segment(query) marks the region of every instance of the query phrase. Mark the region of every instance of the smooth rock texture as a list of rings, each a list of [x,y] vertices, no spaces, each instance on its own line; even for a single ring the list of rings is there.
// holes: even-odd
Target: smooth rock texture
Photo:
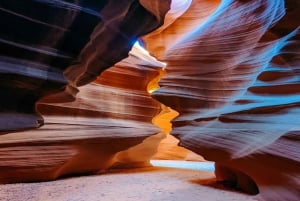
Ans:
[[[155,157],[164,159],[203,160],[195,154],[190,158],[192,152],[201,155],[205,159],[215,162],[215,172],[217,180],[228,186],[253,194],[258,194],[257,199],[268,201],[298,201],[300,197],[300,51],[300,2],[296,0],[141,0],[129,0],[83,1],[31,0],[27,2],[13,0],[0,3],[1,20],[0,51],[0,179],[1,183],[51,180],[68,175],[99,173],[111,168],[149,165],[149,159],[159,150]],[[151,54],[136,46],[129,52],[137,39]],[[177,140],[167,135],[170,131],[186,149],[176,147]],[[158,144],[166,136],[162,144]]]
[[[130,0],[110,0],[100,1],[88,0],[84,1],[70,0],[32,0],[26,1],[12,0],[10,1],[1,1],[0,6],[1,29],[0,42],[1,46],[0,81],[1,96],[0,105],[0,132],[36,128],[43,125],[43,118],[36,110],[35,105],[40,98],[55,93],[61,94],[58,102],[74,100],[78,91],[77,87],[93,81],[104,70],[125,58],[138,37],[153,30],[163,23],[163,18],[169,8],[170,0],[159,1],[155,0],[150,7],[146,1]],[[11,119],[9,123],[5,123],[7,119]]]
[[[161,104],[152,98],[148,92],[149,84],[159,76],[165,65],[159,62],[139,48],[134,48],[128,58],[105,71],[92,83],[79,88],[79,92],[73,102],[58,103],[61,97],[53,95],[43,98],[36,107],[45,119],[45,125],[39,129],[19,132],[11,132],[0,136],[0,182],[5,183],[31,181],[52,180],[67,175],[99,173],[113,167],[142,166],[149,165],[149,159],[155,154],[158,144],[165,136],[165,132],[152,124],[152,119],[162,113]],[[140,64],[135,64],[137,60]]]
[[[269,201],[290,200],[296,201],[300,199],[300,146],[299,142],[300,132],[300,100],[299,91],[300,87],[299,32],[300,19],[296,13],[300,13],[300,6],[298,1],[269,0],[265,1],[254,0],[242,1],[235,0],[217,1],[192,1],[186,12],[176,19],[166,27],[143,38],[146,48],[160,60],[168,64],[167,73],[158,84],[162,87],[152,94],[159,101],[177,111],[179,115],[173,122],[173,134],[179,139],[180,145],[201,155],[208,160],[216,162],[216,175],[218,180],[222,180],[225,184],[233,186],[252,194],[259,193],[261,199]]]

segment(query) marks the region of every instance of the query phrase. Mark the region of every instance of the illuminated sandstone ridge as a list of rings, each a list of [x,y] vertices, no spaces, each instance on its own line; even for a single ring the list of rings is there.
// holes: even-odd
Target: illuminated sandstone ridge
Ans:
[[[300,197],[300,148],[299,140],[300,130],[300,107],[299,34],[300,17],[296,17],[300,11],[299,1],[282,1],[278,0],[254,1],[225,0],[220,2],[216,1],[202,1],[198,0],[192,2],[187,11],[171,23],[157,31],[143,38],[146,48],[160,60],[168,64],[167,73],[160,81],[161,88],[154,92],[153,96],[162,103],[178,111],[180,115],[173,121],[173,133],[180,141],[180,145],[201,155],[208,160],[216,162],[216,175],[218,180],[224,180],[231,185],[253,194],[260,192],[260,198],[267,201],[290,200],[297,201]]]

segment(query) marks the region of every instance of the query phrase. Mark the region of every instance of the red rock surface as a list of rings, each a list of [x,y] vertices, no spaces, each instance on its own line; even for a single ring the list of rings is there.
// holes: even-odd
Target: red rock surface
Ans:
[[[165,135],[160,129],[152,124],[152,119],[161,112],[161,104],[149,96],[147,87],[149,83],[156,79],[164,65],[140,50],[135,50],[128,58],[128,53],[138,37],[155,29],[163,23],[164,16],[169,8],[170,1],[154,1],[150,4],[146,1],[60,1],[37,1],[33,0],[26,3],[14,0],[7,2],[1,2],[1,20],[6,28],[1,30],[1,78],[0,85],[1,89],[0,110],[0,183],[51,180],[67,175],[96,173],[107,169],[113,166],[133,166],[148,165],[150,157],[154,154],[159,142]],[[107,67],[113,67],[99,76]],[[40,129],[29,130],[43,125]],[[121,63],[115,64],[126,57]]]
[[[145,47],[162,61],[168,64],[167,73],[159,83],[161,88],[153,94],[156,99],[177,111],[179,115],[173,122],[173,134],[179,139],[180,145],[201,155],[206,159],[216,162],[216,177],[225,183],[253,194],[260,192],[261,200],[299,200],[300,193],[299,126],[300,121],[299,70],[299,30],[300,20],[297,16],[300,10],[299,1],[220,1],[193,1],[187,11],[167,27],[144,38]]]
[[[79,1],[47,1],[31,1],[26,6],[19,1],[1,2],[1,18],[6,29],[1,30],[1,43],[0,84],[1,94],[0,131],[0,182],[12,182],[56,179],[61,176],[72,174],[93,173],[114,167],[147,165],[148,160],[154,154],[159,142],[170,130],[170,118],[164,119],[165,112],[173,110],[179,114],[173,122],[172,134],[180,140],[180,145],[216,163],[216,178],[226,184],[253,194],[259,193],[261,200],[272,201],[290,200],[298,201],[300,197],[300,151],[299,147],[300,97],[299,51],[300,7],[298,0],[173,0],[170,8],[169,1],[113,1]],[[164,74],[161,68],[165,65],[142,51],[133,51],[128,58],[117,64],[115,63],[127,57],[135,39],[150,32],[154,31],[140,39],[147,50],[159,60],[167,64]],[[187,159],[190,152],[184,149],[180,154],[171,155],[181,149],[171,144],[175,151],[168,153],[163,146],[156,157]],[[39,127],[45,118],[45,125],[39,129],[23,131],[27,129]],[[40,12],[31,12],[33,7]]]
[[[48,100],[47,96],[37,105],[37,109],[45,119],[45,125],[39,129],[20,132],[12,132],[0,136],[1,143],[0,150],[0,182],[4,183],[9,182],[51,180],[66,175],[98,173],[114,166],[137,166],[146,165],[155,152],[159,142],[166,135],[150,122],[161,112],[161,104],[152,98],[147,90],[148,83],[156,78],[164,65],[154,60],[154,65],[151,66],[151,59],[142,67],[142,62],[138,65],[134,64],[135,57],[134,52],[131,56],[102,73],[93,83],[80,87],[75,102],[56,103],[54,94]]]

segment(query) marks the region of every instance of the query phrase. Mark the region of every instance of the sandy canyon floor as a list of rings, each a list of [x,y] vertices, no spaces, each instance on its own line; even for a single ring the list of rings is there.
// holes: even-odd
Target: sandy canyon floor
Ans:
[[[221,184],[216,183],[213,171],[207,169],[205,163],[201,171],[201,162],[198,170],[173,168],[167,167],[154,167],[130,169],[111,171],[107,173],[98,175],[67,178],[49,182],[29,183],[24,183],[0,185],[0,201],[242,201],[257,201],[256,197],[247,195],[233,190],[224,188]]]

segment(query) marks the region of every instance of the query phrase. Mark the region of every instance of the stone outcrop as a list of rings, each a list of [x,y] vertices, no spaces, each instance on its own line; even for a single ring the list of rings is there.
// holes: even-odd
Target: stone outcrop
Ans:
[[[164,65],[148,55],[143,54],[142,50],[135,47],[129,57],[104,72],[94,82],[79,88],[79,92],[74,102],[56,103],[60,101],[60,95],[55,100],[55,95],[44,97],[37,105],[37,109],[43,116],[45,120],[45,125],[38,129],[19,132],[12,132],[0,136],[0,182],[5,183],[25,181],[31,181],[52,180],[63,176],[79,174],[89,174],[101,172],[113,167],[135,166],[148,165],[149,160],[156,151],[159,142],[165,137],[165,133],[152,124],[152,119],[162,113],[161,104],[152,98],[148,91],[149,83],[160,75]]]
[[[163,18],[169,7],[170,1],[153,1],[150,7],[146,1],[129,0],[92,1],[94,0],[81,1],[35,0],[25,1],[12,0],[0,2],[1,31],[0,40],[1,45],[0,82],[1,95],[0,106],[0,132],[40,127],[43,123],[43,118],[36,110],[35,105],[39,99],[50,94],[59,93],[60,102],[74,100],[78,91],[77,87],[93,81],[104,70],[127,57],[132,46],[138,37],[153,30],[163,23]]]
[[[206,159],[216,162],[216,175],[218,180],[252,194],[260,193],[260,198],[267,200],[300,200],[300,186],[299,169],[300,165],[299,138],[300,107],[299,84],[299,30],[300,20],[296,16],[300,9],[299,1],[236,1],[193,1],[187,11],[167,26],[143,38],[146,48],[160,60],[168,64],[167,73],[160,81],[161,88],[153,93],[154,98],[177,111],[179,115],[173,122],[173,134],[179,139],[180,145],[201,155]]]
[[[157,61],[140,48],[135,48],[128,54],[138,37],[155,29],[163,23],[164,16],[169,8],[170,1],[155,1],[150,5],[145,1],[52,1],[48,0],[38,1],[33,0],[26,3],[18,1],[1,2],[1,21],[5,23],[1,32],[1,68],[0,155],[0,182],[5,183],[25,181],[32,181],[51,180],[68,175],[97,173],[105,170],[113,166],[133,166],[144,165],[155,152],[159,142],[165,135],[160,129],[152,124],[152,119],[161,112],[161,104],[150,97],[147,87],[150,82],[160,75],[164,64]],[[115,64],[116,65],[98,77],[103,71]],[[34,131],[28,129],[42,126]],[[121,59],[128,58],[117,64]]]

